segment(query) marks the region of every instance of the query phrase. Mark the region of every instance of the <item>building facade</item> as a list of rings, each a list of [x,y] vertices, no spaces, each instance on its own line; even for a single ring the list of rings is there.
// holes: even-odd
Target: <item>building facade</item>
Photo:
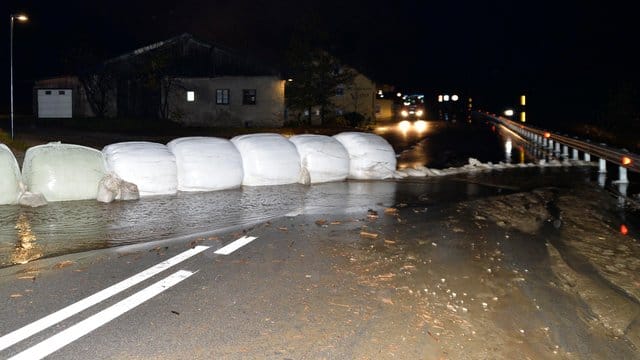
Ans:
[[[102,113],[103,117],[138,118],[160,118],[179,122],[187,125],[210,126],[281,126],[284,120],[284,82],[273,68],[232,50],[203,42],[188,34],[183,34],[173,38],[148,45],[82,70],[80,75],[53,78],[36,82],[34,89],[34,107],[39,117],[92,117]]]
[[[170,86],[165,86],[169,90],[162,97],[169,95],[169,119],[190,126],[206,126],[212,123],[224,127],[279,127],[283,125],[284,119],[284,89],[285,81],[273,76],[255,76],[251,77],[233,76],[223,76],[215,78],[177,78],[164,80],[175,82]]]

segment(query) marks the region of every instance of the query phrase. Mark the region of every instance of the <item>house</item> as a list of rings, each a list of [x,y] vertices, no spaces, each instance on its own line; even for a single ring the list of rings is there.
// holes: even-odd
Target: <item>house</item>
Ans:
[[[36,81],[33,92],[33,106],[34,112],[40,118],[49,118],[94,117],[95,115],[87,99],[85,90],[81,82],[77,76],[67,75]],[[115,103],[111,103],[111,109],[109,109],[109,114],[115,114]]]
[[[369,78],[352,68],[349,68],[355,75],[351,84],[337,86],[336,95],[332,97],[332,102],[335,106],[337,115],[341,115],[354,112],[363,115],[365,119],[375,119],[375,104],[376,84]]]
[[[206,43],[187,33],[169,39],[148,45],[108,60],[80,74],[47,79],[36,82],[34,89],[34,108],[39,117],[84,117],[159,118],[172,120],[186,125],[209,126],[281,126],[284,121],[284,82],[277,71],[267,65],[223,47]]]
[[[192,126],[207,126],[213,123],[217,126],[228,127],[278,127],[283,125],[284,119],[284,81],[272,76],[223,76],[214,78],[180,77],[164,80],[174,82],[169,91],[162,94],[163,99],[167,99],[169,118],[177,122]]]
[[[375,119],[375,102],[376,86],[375,82],[356,70],[346,65],[342,64],[334,57],[321,51],[319,56],[327,56],[331,62],[329,67],[333,67],[331,76],[339,77],[343,74],[350,74],[348,83],[339,83],[331,90],[332,94],[328,99],[330,104],[324,107],[325,115],[325,119],[338,119],[343,118],[349,114],[354,113],[360,114],[364,120],[370,121]],[[289,122],[298,122],[302,120],[307,121],[310,119],[310,123],[314,125],[318,125],[322,123],[321,107],[317,105],[304,110],[287,109],[287,118]],[[301,87],[301,91],[306,91],[305,87]],[[321,76],[315,76],[315,79],[322,78]],[[305,86],[313,86],[313,83]]]

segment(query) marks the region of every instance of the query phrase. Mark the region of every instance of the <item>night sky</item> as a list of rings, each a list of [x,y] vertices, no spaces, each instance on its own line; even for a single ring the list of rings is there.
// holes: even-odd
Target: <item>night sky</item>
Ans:
[[[34,80],[73,72],[67,65],[70,53],[82,49],[106,58],[187,32],[207,42],[220,44],[257,57],[275,65],[279,64],[294,34],[320,37],[319,44],[377,82],[394,85],[401,92],[422,92],[433,99],[438,93],[457,93],[473,97],[477,107],[497,112],[515,103],[522,92],[528,95],[529,117],[551,122],[563,119],[600,118],[611,113],[612,103],[621,103],[620,107],[637,110],[640,59],[635,54],[639,33],[632,9],[608,3],[581,1],[400,1],[308,1],[246,0],[210,1],[40,1],[4,1],[0,8],[5,23],[0,32],[0,39],[5,39],[0,65],[1,71],[0,112],[7,112],[9,104],[9,14],[22,11],[30,15],[30,22],[14,26],[14,74],[18,111],[30,112],[31,88]]]

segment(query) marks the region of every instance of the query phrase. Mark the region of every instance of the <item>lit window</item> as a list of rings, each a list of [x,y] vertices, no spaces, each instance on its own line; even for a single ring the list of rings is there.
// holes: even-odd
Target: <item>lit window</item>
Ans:
[[[193,91],[187,91],[187,101],[190,102],[194,102],[195,100],[195,92]]]
[[[255,105],[256,103],[256,89],[243,89],[243,105]]]
[[[228,105],[229,103],[229,96],[230,90],[228,89],[216,89],[216,104]]]

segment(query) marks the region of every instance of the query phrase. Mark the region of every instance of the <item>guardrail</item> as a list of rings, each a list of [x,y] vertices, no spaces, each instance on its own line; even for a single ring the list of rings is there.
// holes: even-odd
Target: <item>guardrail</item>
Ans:
[[[599,171],[603,174],[607,172],[606,166],[607,162],[617,165],[619,169],[618,174],[618,178],[615,182],[621,184],[628,184],[627,170],[635,172],[640,172],[640,155],[634,154],[626,150],[612,148],[604,144],[595,144],[587,140],[578,139],[529,126],[516,122],[501,116],[477,111],[476,114],[487,118],[493,122],[502,125],[542,147],[553,151],[559,154],[562,150],[562,156],[569,159],[569,151],[571,148],[573,160],[579,160],[579,152],[583,152],[583,161],[591,161],[591,156],[599,157]]]

